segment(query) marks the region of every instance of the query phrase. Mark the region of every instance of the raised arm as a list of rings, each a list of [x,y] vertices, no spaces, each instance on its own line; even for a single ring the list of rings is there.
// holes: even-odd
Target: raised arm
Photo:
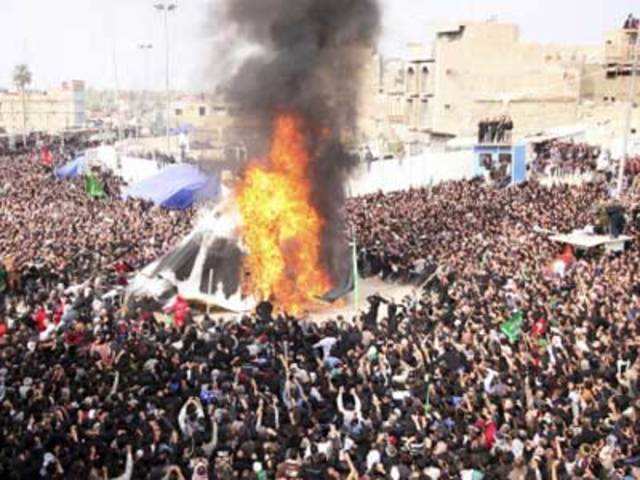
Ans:
[[[109,396],[112,396],[116,394],[119,384],[120,375],[118,370],[115,374],[115,379],[109,394]]]
[[[358,395],[355,389],[351,389],[351,393],[354,399],[355,408],[356,414],[359,420],[362,420],[362,405]]]
[[[133,458],[132,449],[131,445],[127,445],[127,455],[126,459],[125,472],[121,475],[117,477],[114,477],[110,480],[129,480],[132,478],[133,468]]]
[[[210,441],[202,446],[202,448],[207,457],[210,457],[215,449],[217,448],[218,440],[218,425],[214,414],[212,414],[211,417],[212,431],[212,435]]]
[[[344,415],[346,411],[344,407],[343,399],[344,387],[341,386],[338,393],[337,398],[337,405],[339,412],[343,414]]]
[[[178,423],[180,430],[183,434],[186,434],[186,423],[187,411],[188,407],[192,402],[193,404],[193,398],[189,398],[183,405],[180,410],[178,417]]]

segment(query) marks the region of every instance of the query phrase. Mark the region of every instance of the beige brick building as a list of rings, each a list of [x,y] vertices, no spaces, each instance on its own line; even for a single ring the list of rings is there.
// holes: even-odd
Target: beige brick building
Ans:
[[[85,86],[83,81],[64,82],[60,87],[46,91],[27,91],[24,103],[20,92],[10,91],[0,92],[0,127],[10,134],[23,133],[23,120],[26,116],[26,132],[42,132],[55,133],[67,129],[84,127],[85,121]],[[23,105],[26,105],[26,112],[23,111]]]
[[[427,105],[430,130],[433,136],[445,135],[470,136],[475,135],[477,124],[484,117],[504,114],[513,117],[516,133],[523,134],[546,127],[550,124],[563,124],[574,121],[579,100],[582,68],[592,53],[592,49],[576,46],[543,45],[521,42],[517,25],[486,22],[456,25],[438,32],[434,43],[435,75],[433,100]]]
[[[626,101],[628,97],[634,58],[634,46],[638,39],[638,31],[620,29],[606,33],[602,53],[602,58],[598,61],[587,64],[583,73],[582,84],[582,98],[587,99],[602,105],[611,105]],[[640,98],[640,88],[635,91]]]
[[[586,98],[596,98],[584,78],[593,65],[598,65],[604,78],[603,47],[530,44],[521,40],[518,26],[510,23],[486,22],[465,22],[443,27],[437,30],[430,49],[419,45],[409,45],[405,60],[376,60],[380,66],[380,79],[376,89],[370,91],[369,101],[379,106],[380,111],[372,123],[375,127],[362,136],[389,144],[398,138],[413,151],[457,137],[476,137],[478,122],[484,118],[500,115],[509,115],[513,118],[516,136],[527,135],[549,127],[575,123],[580,117],[581,104]]]

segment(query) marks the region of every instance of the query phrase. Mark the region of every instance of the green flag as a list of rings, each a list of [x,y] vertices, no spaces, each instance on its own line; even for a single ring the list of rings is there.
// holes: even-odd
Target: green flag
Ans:
[[[4,267],[0,266],[0,293],[4,291],[6,289],[7,283],[7,278],[8,276],[6,271]]]
[[[105,197],[105,195],[102,184],[100,182],[91,172],[85,178],[85,188],[86,192],[90,197],[97,198],[101,198]]]
[[[503,333],[507,336],[510,342],[517,342],[521,334],[521,330],[524,319],[522,311],[517,311],[512,315],[510,319],[503,323],[500,328]]]

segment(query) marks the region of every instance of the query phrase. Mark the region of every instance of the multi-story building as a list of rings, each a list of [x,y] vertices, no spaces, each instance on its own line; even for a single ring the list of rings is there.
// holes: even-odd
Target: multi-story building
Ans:
[[[591,100],[599,105],[614,104],[628,100],[631,83],[632,73],[636,59],[635,47],[638,40],[639,31],[635,29],[619,29],[606,33],[602,58],[586,65],[582,81],[581,94],[584,99]],[[640,89],[636,89],[636,95],[640,96]],[[640,59],[640,49],[638,49],[638,59]],[[636,74],[640,74],[637,69]]]
[[[75,80],[70,82],[64,82],[60,87],[46,91],[36,91],[26,90],[24,100],[20,92],[12,91],[0,92],[0,127],[10,134],[22,133],[25,126],[27,132],[41,132],[56,133],[64,130],[83,127],[85,123],[85,87],[84,82]]]
[[[552,126],[574,123],[578,115],[578,108],[584,94],[583,75],[592,61],[601,57],[601,47],[546,45],[522,42],[517,25],[490,21],[457,23],[437,30],[430,49],[420,45],[410,45],[405,60],[380,61],[382,66],[378,94],[383,100],[376,100],[382,107],[375,136],[397,137],[413,151],[457,137],[476,137],[478,123],[485,118],[506,115],[513,119],[516,135],[525,135]]]

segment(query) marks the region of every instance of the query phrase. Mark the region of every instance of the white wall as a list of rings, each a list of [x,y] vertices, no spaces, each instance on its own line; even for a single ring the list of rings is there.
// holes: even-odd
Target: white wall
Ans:
[[[380,191],[385,192],[404,190],[411,188],[427,186],[451,180],[459,180],[472,178],[474,173],[475,156],[472,150],[450,152],[429,152],[413,157],[403,159],[383,160],[372,162],[369,168],[366,163],[362,163],[347,184],[347,195],[352,196],[360,196]]]
[[[121,176],[127,184],[132,185],[157,174],[161,171],[161,167],[155,162],[151,160],[129,156],[121,156],[113,146],[102,146],[94,149],[89,149],[86,153],[87,158],[90,165],[102,166],[107,168],[116,174]]]

